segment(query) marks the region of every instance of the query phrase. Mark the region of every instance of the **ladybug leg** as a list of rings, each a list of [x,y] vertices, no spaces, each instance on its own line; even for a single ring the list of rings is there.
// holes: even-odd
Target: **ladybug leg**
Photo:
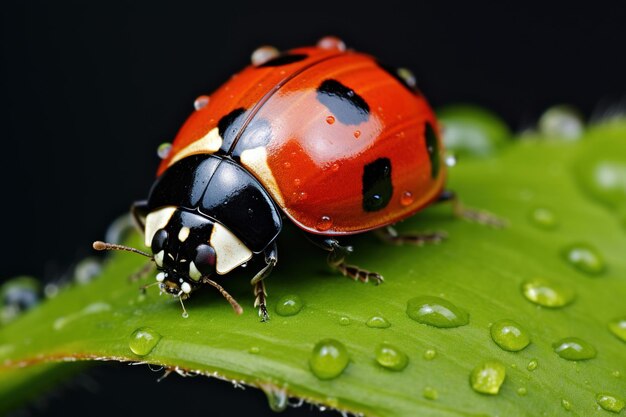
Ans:
[[[142,201],[137,201],[132,204],[131,209],[131,215],[135,223],[140,229],[142,233],[145,229],[145,220],[149,212],[147,202],[146,200],[140,200]]]
[[[434,232],[414,233],[400,234],[393,226],[387,226],[376,230],[375,232],[378,237],[385,242],[390,244],[397,245],[409,244],[413,245],[422,246],[425,244],[437,244],[447,238],[447,233],[440,231]]]
[[[502,228],[507,226],[506,220],[500,218],[493,214],[486,211],[465,207],[460,200],[458,196],[454,191],[444,190],[438,198],[436,202],[451,202],[455,216],[473,222],[497,228]]]
[[[264,283],[264,279],[268,277],[273,269],[277,262],[277,250],[276,243],[273,243],[270,249],[265,253],[265,259],[266,265],[252,278],[251,283],[254,287],[255,302],[253,307],[258,308],[260,319],[265,322],[269,319],[266,303],[267,294]]]
[[[366,270],[354,265],[347,264],[345,261],[347,255],[353,252],[352,246],[341,246],[336,239],[327,238],[323,240],[320,246],[324,249],[328,251],[327,264],[333,269],[338,271],[344,276],[366,283],[372,280],[377,285],[383,282],[384,280],[383,276],[377,273]]]

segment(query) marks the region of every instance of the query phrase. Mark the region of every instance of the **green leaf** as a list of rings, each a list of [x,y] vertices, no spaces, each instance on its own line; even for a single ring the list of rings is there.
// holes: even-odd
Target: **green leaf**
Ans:
[[[437,246],[385,246],[369,234],[345,240],[357,249],[349,261],[384,274],[386,281],[380,286],[352,282],[325,270],[324,254],[309,244],[291,227],[279,239],[280,263],[268,281],[271,321],[261,324],[252,305],[254,299],[248,282],[254,271],[243,270],[222,282],[246,309],[242,316],[236,316],[226,302],[212,290],[205,289],[186,302],[189,318],[183,319],[178,301],[158,294],[153,286],[143,297],[126,277],[141,267],[143,258],[123,252],[110,257],[101,276],[90,284],[72,287],[4,327],[0,335],[0,397],[10,396],[13,378],[27,380],[29,366],[51,361],[102,359],[150,363],[229,379],[266,389],[278,409],[285,394],[343,410],[377,416],[575,415],[604,417],[609,413],[598,407],[597,398],[626,397],[626,342],[610,332],[609,322],[626,316],[626,232],[619,215],[620,192],[596,193],[588,165],[609,156],[616,166],[625,167],[626,153],[618,154],[626,140],[626,122],[595,126],[579,141],[551,141],[527,139],[508,144],[490,158],[466,159],[450,171],[450,187],[458,192],[467,205],[488,210],[508,219],[509,228],[497,230],[455,219],[446,205],[430,208],[399,225],[402,231],[445,230],[450,238]],[[452,304],[460,314],[469,313],[469,324],[439,329],[407,316],[408,301],[417,297],[432,303],[436,296]],[[332,379],[319,379],[310,370],[311,356],[317,343],[329,338],[338,358],[342,353],[335,340],[345,347],[350,359],[342,373]],[[590,274],[562,253],[573,245],[592,247],[606,265]],[[518,351],[504,350],[490,338],[490,324],[506,319],[529,334],[529,346],[502,334],[500,343]],[[553,343],[571,351],[575,346],[563,346],[563,339],[588,342],[597,353],[592,359],[571,361],[557,355]],[[325,376],[332,376],[343,363],[330,352],[321,362]],[[299,310],[287,301],[296,294],[304,306]],[[475,392],[469,379],[474,369],[473,383],[489,394]],[[130,243],[140,245],[136,235]]]

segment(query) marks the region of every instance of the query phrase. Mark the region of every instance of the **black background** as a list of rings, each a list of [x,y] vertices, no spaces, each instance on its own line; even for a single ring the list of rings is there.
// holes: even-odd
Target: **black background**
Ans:
[[[419,86],[435,107],[455,102],[469,102],[483,105],[499,113],[515,131],[532,125],[543,110],[553,104],[568,103],[580,108],[587,117],[625,98],[626,70],[624,51],[626,6],[593,2],[578,7],[575,3],[534,5],[530,4],[415,2],[403,5],[384,0],[374,7],[361,2],[332,4],[300,2],[272,6],[259,2],[204,2],[196,4],[137,3],[120,6],[91,2],[34,2],[2,7],[1,111],[0,192],[2,258],[0,280],[19,274],[32,274],[46,280],[55,279],[77,260],[90,253],[90,242],[102,237],[109,221],[125,211],[133,200],[145,197],[157,167],[156,146],[171,139],[192,108],[194,97],[209,93],[248,63],[251,52],[262,43],[284,49],[314,43],[325,34],[338,35],[352,48],[373,54],[390,65],[410,67],[416,74]],[[108,415],[114,412],[150,412],[157,415],[184,412],[189,415],[271,415],[260,392],[249,389],[242,393],[221,382],[171,377],[156,385],[156,374],[140,368],[115,365],[97,369],[28,412],[35,415]],[[302,409],[288,414],[306,415]]]

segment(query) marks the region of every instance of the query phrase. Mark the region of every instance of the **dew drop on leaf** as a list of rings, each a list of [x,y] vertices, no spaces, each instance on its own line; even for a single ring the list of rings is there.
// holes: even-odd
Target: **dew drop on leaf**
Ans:
[[[551,308],[557,308],[565,306],[569,304],[574,300],[575,296],[574,290],[543,279],[538,278],[524,282],[522,286],[522,293],[528,300],[538,305]]]
[[[589,343],[577,337],[567,337],[553,343],[554,350],[561,358],[574,361],[591,359],[595,357],[597,353],[596,349]]]
[[[285,316],[292,316],[298,314],[302,309],[304,304],[299,296],[294,294],[289,294],[280,298],[276,306],[275,310],[278,315]]]
[[[626,317],[621,317],[610,321],[608,326],[610,331],[618,338],[626,343]]]
[[[582,243],[574,244],[567,247],[562,251],[562,255],[565,260],[574,267],[587,274],[594,275],[601,274],[605,269],[605,263],[602,256],[600,254],[595,248],[590,245]]]
[[[129,347],[131,351],[137,355],[142,356],[148,355],[156,346],[159,342],[161,338],[161,335],[153,329],[149,327],[143,327],[137,329],[131,334],[129,342]]]
[[[345,326],[350,325],[351,321],[349,317],[345,316],[343,316],[339,318],[339,323],[340,325]]]
[[[526,396],[527,394],[527,388],[525,387],[519,387],[516,392],[518,396]]]
[[[281,388],[274,385],[270,383],[260,383],[259,388],[265,392],[267,398],[269,407],[272,411],[276,412],[280,412],[284,411],[287,407],[289,402],[287,394],[285,388]]]
[[[426,351],[425,349],[423,356],[425,360],[430,360],[428,361],[435,359],[435,358],[437,355],[437,351],[434,349],[427,349]]]
[[[508,351],[520,351],[530,344],[530,338],[528,332],[519,324],[511,320],[500,320],[492,325],[490,329],[490,333],[493,341],[502,349]]]
[[[438,397],[438,391],[432,387],[428,386],[423,389],[423,390],[422,394],[425,399],[432,400],[436,400]]]
[[[498,394],[506,376],[506,368],[501,362],[494,360],[492,361],[487,361],[475,367],[470,374],[470,383],[472,388],[477,392],[485,394],[494,395]]]
[[[625,401],[621,398],[612,394],[606,393],[599,393],[596,397],[596,401],[604,410],[609,411],[614,413],[618,413],[622,411],[626,405]]]
[[[391,324],[388,320],[381,316],[373,316],[367,320],[366,325],[367,327],[374,328],[387,328],[391,326]]]
[[[469,324],[469,314],[449,301],[439,297],[431,296],[419,296],[409,300],[407,304],[407,315],[412,319],[420,323],[441,328],[452,328]]]
[[[400,371],[404,369],[408,364],[408,356],[398,348],[390,344],[386,343],[381,343],[383,344],[378,345],[375,351],[375,355],[377,363],[386,368],[395,371]]]
[[[533,371],[537,369],[538,365],[538,360],[536,359],[532,359],[528,362],[527,366],[527,370],[529,371]]]
[[[323,339],[314,346],[309,362],[310,368],[314,375],[320,379],[332,379],[338,377],[348,365],[350,359],[346,347],[340,342],[334,339]]]
[[[530,215],[530,220],[536,227],[547,230],[551,230],[557,228],[558,224],[557,218],[555,214],[551,209],[543,207],[538,207],[531,210]]]
[[[566,411],[570,411],[572,407],[570,401],[566,399],[562,399],[561,402],[561,404],[562,408],[566,410]]]

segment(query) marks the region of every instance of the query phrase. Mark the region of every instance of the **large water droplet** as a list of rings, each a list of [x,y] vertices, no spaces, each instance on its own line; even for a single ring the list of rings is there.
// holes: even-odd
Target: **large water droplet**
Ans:
[[[391,324],[388,320],[381,316],[373,316],[367,320],[366,325],[371,328],[387,328],[391,326]]]
[[[15,278],[10,279],[0,286],[0,324],[6,324],[18,317],[20,313],[33,307],[39,303],[42,293],[41,283],[36,278],[28,276],[20,276]]]
[[[470,384],[475,391],[486,394],[494,395],[498,394],[506,376],[506,367],[499,361],[491,360],[493,361],[487,361],[479,365],[472,370],[470,377]]]
[[[428,349],[424,351],[423,358],[426,360],[430,360],[428,361],[435,359],[437,355],[437,351],[434,349]]]
[[[346,347],[340,342],[334,339],[323,339],[314,346],[309,362],[310,368],[314,375],[320,379],[332,379],[338,377],[348,365],[350,359]]]
[[[282,316],[292,316],[298,314],[301,310],[303,308],[304,304],[299,296],[294,294],[289,294],[280,298],[275,308],[276,313]]]
[[[625,401],[621,398],[612,394],[606,393],[599,393],[596,397],[596,401],[604,410],[609,411],[614,413],[618,413],[622,411],[626,405]]]
[[[540,118],[538,123],[539,131],[550,139],[558,138],[569,139],[577,139],[582,135],[584,128],[582,117],[579,111],[568,105],[558,105],[547,109]]]
[[[287,407],[289,403],[288,399],[289,399],[285,388],[278,387],[270,383],[260,383],[259,386],[264,392],[267,398],[269,407],[272,411],[276,412],[280,412],[284,411]]]
[[[93,257],[88,257],[78,262],[74,269],[74,279],[78,284],[83,285],[91,282],[94,278],[98,276],[102,269],[102,266],[98,259]]]
[[[622,341],[626,342],[626,317],[621,317],[610,321],[608,326],[610,331],[617,337]]]
[[[565,260],[576,268],[585,273],[593,275],[601,274],[605,269],[605,263],[602,256],[600,254],[595,248],[590,245],[583,243],[577,243],[579,244],[574,244],[567,247],[561,252]]]
[[[170,155],[172,147],[172,144],[168,142],[164,142],[159,145],[157,149],[157,154],[160,159],[165,159]]]
[[[414,202],[414,198],[413,193],[409,191],[406,191],[402,193],[400,201],[401,205],[406,207],[410,205]]]
[[[326,117],[326,120],[327,124],[331,125],[334,124],[335,120],[335,117],[331,115],[330,115]]]
[[[414,88],[416,87],[416,78],[412,71],[406,68],[398,68],[397,70],[397,74],[409,87]]]
[[[265,45],[260,47],[253,51],[251,57],[251,61],[252,65],[257,66],[261,65],[265,63],[274,58],[279,57],[280,53],[278,49],[272,46]]]
[[[591,359],[595,357],[597,353],[596,349],[589,343],[577,337],[566,337],[552,344],[554,350],[561,358],[574,361]]]
[[[210,99],[210,97],[206,95],[200,95],[195,99],[194,103],[194,107],[196,111],[200,110],[205,107],[209,103]]]
[[[452,328],[469,324],[469,314],[449,301],[436,296],[419,296],[409,300],[407,304],[407,315],[412,319],[418,322],[440,328]]]
[[[161,335],[153,329],[149,327],[143,327],[135,330],[131,335],[129,341],[129,347],[131,351],[137,355],[142,356],[148,355],[160,341]]]
[[[422,394],[425,399],[432,400],[436,400],[438,397],[438,391],[435,389],[429,386],[428,386],[423,389],[423,390]]]
[[[337,50],[342,52],[346,50],[346,46],[344,42],[340,39],[334,36],[326,36],[319,40],[317,44],[317,47],[328,50]]]
[[[538,365],[538,360],[536,359],[532,359],[528,362],[527,366],[527,370],[529,371],[533,371],[537,369]]]
[[[325,215],[320,218],[316,225],[316,229],[321,231],[325,231],[331,228],[332,224],[332,220],[330,216]]]
[[[534,303],[545,307],[556,308],[565,306],[569,304],[574,300],[575,296],[574,290],[543,279],[538,278],[524,282],[522,286],[522,293],[528,300]]]
[[[552,230],[558,227],[558,221],[556,216],[554,212],[550,209],[543,207],[538,207],[531,210],[530,215],[530,219],[533,224],[541,229]]]
[[[376,361],[382,366],[388,369],[396,371],[401,371],[407,366],[408,362],[408,357],[406,354],[396,347],[387,343],[383,343],[378,345],[375,352]]]
[[[501,348],[508,351],[520,351],[530,344],[530,338],[528,332],[519,324],[511,320],[504,319],[493,324],[490,329],[491,336],[494,342]]]

